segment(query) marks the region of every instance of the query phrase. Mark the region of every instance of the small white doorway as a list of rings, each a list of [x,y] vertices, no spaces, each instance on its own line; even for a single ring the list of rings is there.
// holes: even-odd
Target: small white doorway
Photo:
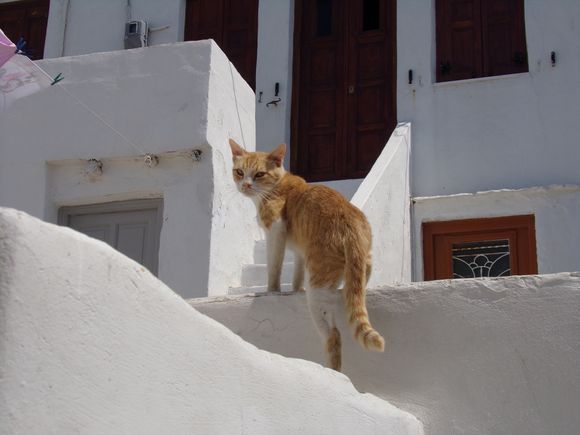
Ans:
[[[146,200],[134,200],[79,206],[66,206],[59,209],[58,223],[72,228],[91,237],[104,241],[125,255],[148,268],[153,274],[157,275],[160,233],[162,222],[162,199],[150,199]]]

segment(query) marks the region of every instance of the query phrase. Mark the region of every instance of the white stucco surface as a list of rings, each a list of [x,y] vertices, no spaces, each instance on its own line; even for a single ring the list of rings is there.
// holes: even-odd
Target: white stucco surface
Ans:
[[[260,1],[258,7],[258,36],[256,74],[256,122],[258,126],[256,133],[256,148],[261,151],[269,151],[281,142],[291,145],[290,131],[292,92],[291,88],[293,64],[292,48],[293,32],[294,2],[286,0]],[[275,83],[279,83],[279,95],[275,96]],[[267,103],[278,99],[282,100],[275,105],[267,105]],[[290,169],[289,158],[285,162],[286,168]],[[260,102],[260,92],[262,93]]]
[[[422,435],[422,427],[417,419],[371,394],[359,394],[345,376],[307,361],[286,358],[257,349],[218,323],[201,314],[140,266],[102,243],[69,229],[47,224],[16,210],[1,208],[0,213],[0,332],[2,387],[0,391],[0,432],[8,434],[84,433],[103,434],[292,434],[381,434]],[[201,280],[190,284],[202,285]]]
[[[111,1],[73,0],[51,0],[44,54],[46,58],[69,56],[108,51],[120,50],[124,48],[125,23],[130,20],[143,20],[147,22],[150,29],[161,29],[149,33],[149,45],[156,45],[172,42],[183,41],[184,27],[185,1],[179,0],[165,0],[161,2],[153,0]]]
[[[423,246],[421,226],[422,222],[532,214],[535,216],[536,242],[538,270],[541,274],[576,271],[580,270],[580,257],[577,250],[580,245],[580,233],[578,223],[580,212],[580,186],[564,185],[512,190],[503,190],[435,197],[421,197],[413,199],[414,235],[414,279],[423,280]]]
[[[411,281],[411,236],[409,167],[411,148],[411,124],[400,124],[394,131],[379,157],[350,201],[363,211],[371,224],[373,236],[373,268],[368,287]]]
[[[53,76],[61,72],[65,79],[58,85],[19,101],[0,120],[0,205],[14,207],[51,222],[56,222],[58,207],[161,196],[164,202],[164,217],[160,244],[159,277],[182,295],[190,297],[223,294],[228,286],[239,284],[242,262],[251,258],[253,243],[258,234],[254,224],[255,208],[238,194],[231,179],[231,161],[228,138],[232,137],[252,151],[255,143],[254,94],[216,44],[210,41],[199,41],[39,61],[40,66]],[[103,176],[90,180],[84,175],[86,159],[96,158],[103,162]],[[160,164],[150,169],[142,162],[145,153],[159,155]],[[195,149],[202,150],[201,161],[194,162],[190,153]],[[190,285],[201,278],[209,284],[196,287]],[[212,262],[212,257],[221,258],[221,263]],[[236,244],[226,244],[235,236]]]
[[[580,273],[474,280],[436,281],[387,287],[368,292],[367,304],[373,326],[385,337],[386,347],[384,354],[366,352],[352,339],[343,319],[339,318],[343,339],[343,370],[358,390],[373,393],[416,415],[424,424],[426,434],[436,435],[465,434],[524,434],[528,435],[577,434],[580,423],[578,408],[580,399]],[[265,350],[320,362],[324,361],[323,346],[308,313],[304,294],[271,295],[241,296],[218,299],[201,299],[189,301],[196,309],[221,322],[246,340]]]
[[[529,73],[443,83],[436,83],[435,1],[411,0],[397,2],[397,111],[399,120],[412,122],[414,127],[412,170],[414,196],[428,196],[509,188],[513,189],[554,184],[580,184],[580,173],[577,168],[580,155],[578,144],[580,111],[580,45],[580,2],[567,0],[524,0],[525,25]],[[557,62],[554,68],[550,62],[550,51],[556,51]],[[407,76],[411,68],[416,79],[409,86]]]

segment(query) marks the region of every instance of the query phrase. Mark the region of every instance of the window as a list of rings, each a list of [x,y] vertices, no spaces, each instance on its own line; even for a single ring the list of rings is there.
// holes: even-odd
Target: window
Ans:
[[[32,60],[43,59],[47,24],[49,7],[49,0],[27,0],[0,4],[0,27],[8,37],[15,43],[21,38],[26,42],[24,49]]]
[[[436,0],[437,81],[440,82],[527,72],[528,68],[525,33],[523,0]]]
[[[515,275],[534,274],[538,272],[536,255],[535,220],[533,215],[525,215],[496,218],[474,219],[423,223],[424,280],[438,279],[496,277]]]

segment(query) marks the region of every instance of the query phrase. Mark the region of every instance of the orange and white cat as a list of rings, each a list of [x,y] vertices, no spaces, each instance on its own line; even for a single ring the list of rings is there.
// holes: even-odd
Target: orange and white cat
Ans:
[[[280,278],[286,245],[295,252],[295,270],[292,290],[301,291],[306,279],[307,300],[312,317],[325,343],[329,366],[337,371],[341,370],[341,336],[336,324],[336,317],[339,310],[338,286],[344,281],[343,292],[347,319],[356,339],[367,349],[382,352],[384,348],[384,339],[370,324],[365,302],[365,287],[371,271],[371,229],[365,215],[336,191],[321,185],[308,185],[305,180],[286,171],[282,165],[287,146],[281,144],[270,153],[246,151],[234,141],[229,140],[233,156],[233,177],[240,192],[252,199],[257,206],[259,223],[266,230],[268,259],[268,291],[280,292]]]

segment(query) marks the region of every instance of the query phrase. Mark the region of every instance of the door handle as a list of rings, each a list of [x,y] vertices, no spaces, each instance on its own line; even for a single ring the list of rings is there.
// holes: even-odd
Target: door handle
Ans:
[[[348,88],[348,94],[354,94],[354,87],[353,85],[349,85]]]

